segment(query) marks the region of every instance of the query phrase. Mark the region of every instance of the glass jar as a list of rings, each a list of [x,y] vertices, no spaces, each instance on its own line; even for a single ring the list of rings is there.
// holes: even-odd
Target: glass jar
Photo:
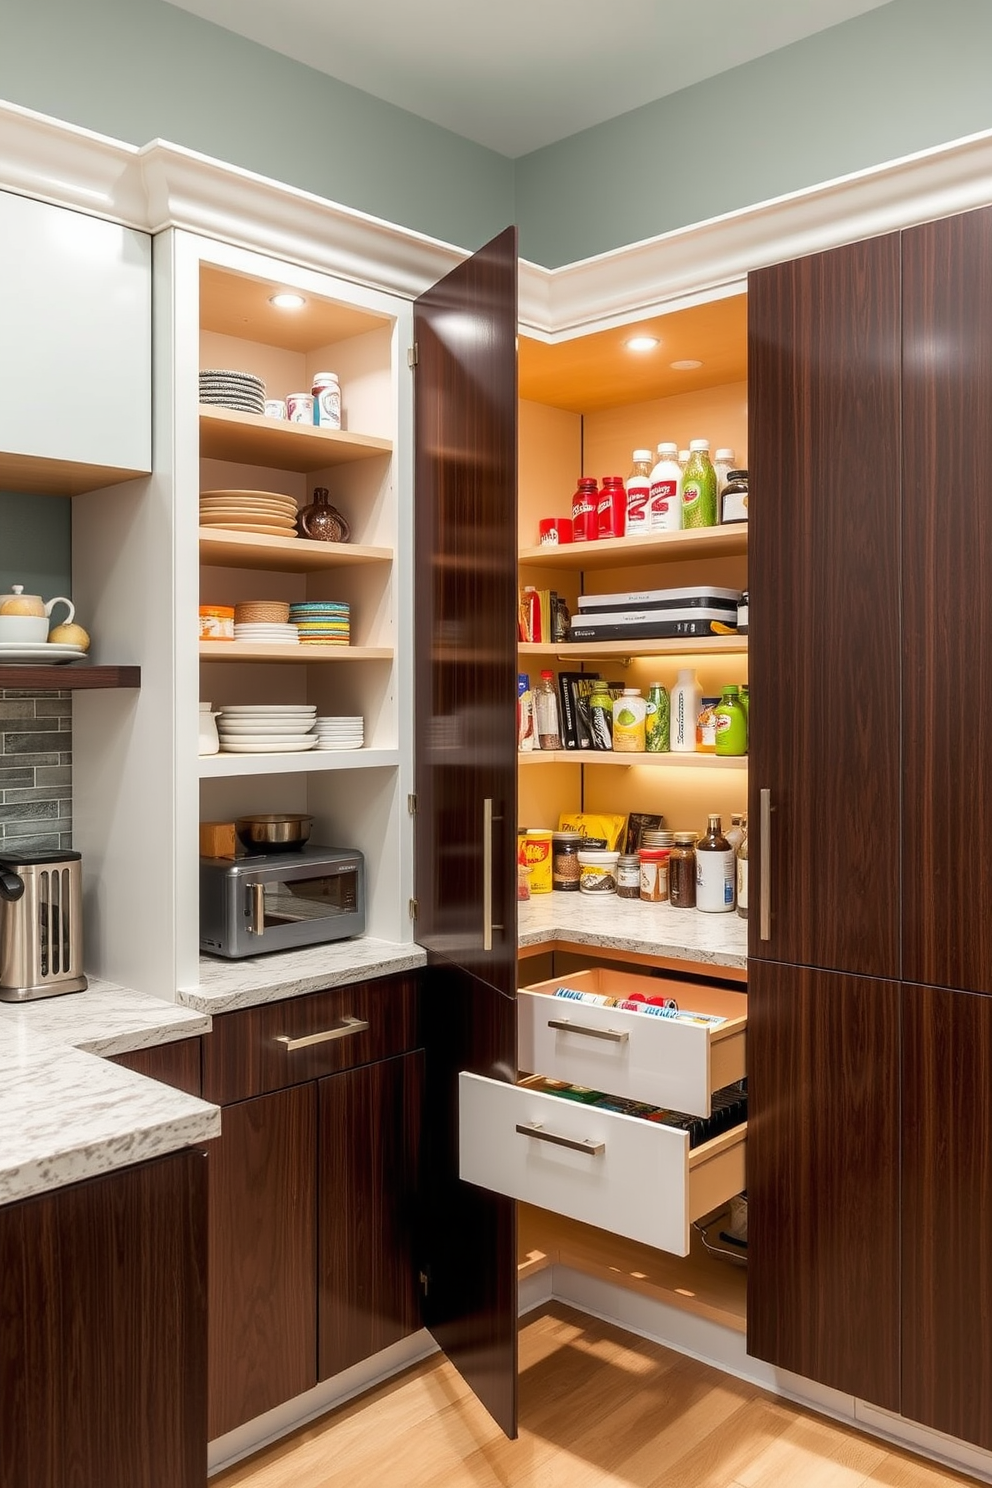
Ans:
[[[580,869],[578,856],[582,837],[579,832],[561,832],[552,833],[552,890],[567,892],[579,892]]]
[[[620,855],[617,867],[617,896],[624,899],[640,899],[641,894],[640,859],[638,853]]]
[[[678,908],[695,908],[696,898],[696,869],[695,852],[696,834],[692,832],[676,832],[674,845],[671,850],[669,861],[669,898],[672,906]]]
[[[669,871],[670,849],[658,847],[642,847],[639,851],[639,898],[646,902],[666,902],[669,898]]]
[[[615,895],[617,890],[617,867],[620,854],[615,851],[589,850],[581,850],[578,856],[580,868],[580,892],[599,896]]]

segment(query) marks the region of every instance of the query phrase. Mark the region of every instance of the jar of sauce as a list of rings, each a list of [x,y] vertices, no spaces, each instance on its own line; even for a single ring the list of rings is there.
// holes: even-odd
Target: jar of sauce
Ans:
[[[619,898],[636,900],[640,898],[640,862],[638,854],[620,854],[617,867],[617,893]]]
[[[678,908],[695,908],[696,900],[696,871],[695,852],[696,834],[692,832],[675,832],[675,844],[670,851],[669,864],[669,898],[672,906]]]
[[[552,834],[552,886],[554,891],[578,892],[580,885],[580,868],[578,855],[583,836],[577,832],[557,831]]]
[[[669,898],[669,872],[670,848],[642,847],[639,851],[639,898],[646,902],[666,902]]]

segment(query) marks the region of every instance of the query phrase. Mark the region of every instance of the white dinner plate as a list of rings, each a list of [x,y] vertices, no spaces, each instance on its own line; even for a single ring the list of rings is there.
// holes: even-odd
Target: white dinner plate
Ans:
[[[280,753],[301,752],[313,749],[318,741],[313,737],[308,738],[269,736],[240,736],[236,738],[221,738],[221,752],[252,753]]]
[[[315,737],[306,723],[298,724],[288,719],[278,719],[270,724],[256,721],[240,725],[231,722],[219,724],[219,731],[222,736],[246,736],[251,737],[262,734],[286,737]]]
[[[0,662],[5,665],[48,663],[64,663],[80,659],[87,654],[80,646],[47,642],[32,643],[18,642],[0,642]]]
[[[316,710],[316,705],[304,704],[290,704],[229,705],[222,707],[220,711],[225,714],[241,714],[245,715],[260,714],[303,713],[314,714]]]

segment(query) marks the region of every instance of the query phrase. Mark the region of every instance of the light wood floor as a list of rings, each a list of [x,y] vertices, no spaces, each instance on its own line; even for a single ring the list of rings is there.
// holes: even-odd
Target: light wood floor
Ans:
[[[974,1482],[796,1407],[714,1369],[554,1303],[528,1316],[520,1333],[520,1438],[507,1442],[446,1361],[436,1356],[211,1480],[212,1488],[520,1488],[862,1488],[945,1488]]]

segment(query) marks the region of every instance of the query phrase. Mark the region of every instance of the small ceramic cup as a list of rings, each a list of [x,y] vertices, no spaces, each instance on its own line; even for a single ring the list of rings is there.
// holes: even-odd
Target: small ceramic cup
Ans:
[[[313,425],[314,398],[310,392],[301,393],[288,393],[286,401],[288,421]]]
[[[49,622],[47,615],[38,616],[24,615],[0,615],[0,642],[5,643],[33,644],[44,643],[48,640]]]
[[[264,404],[264,413],[267,417],[285,420],[287,419],[287,406],[286,401],[276,399],[274,400],[266,400]]]

